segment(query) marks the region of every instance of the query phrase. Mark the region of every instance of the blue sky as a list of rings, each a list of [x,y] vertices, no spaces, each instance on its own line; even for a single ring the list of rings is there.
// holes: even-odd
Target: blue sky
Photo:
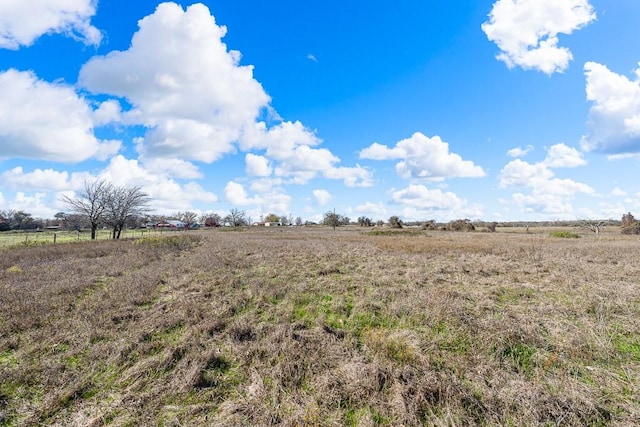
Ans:
[[[187,210],[225,214],[235,207],[256,219],[271,212],[316,221],[333,209],[354,219],[361,216],[385,220],[396,214],[406,221],[465,218],[502,221],[615,218],[640,209],[640,3],[634,0],[588,0],[408,1],[219,1],[189,2],[54,0],[39,3],[5,2],[0,5],[0,209],[24,210],[42,218],[66,210],[59,197],[81,191],[86,180],[108,179],[119,185],[140,185],[153,198],[152,210],[165,214]]]

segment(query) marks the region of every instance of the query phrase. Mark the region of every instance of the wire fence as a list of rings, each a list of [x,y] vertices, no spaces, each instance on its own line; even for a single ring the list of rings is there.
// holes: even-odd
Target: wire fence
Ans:
[[[91,231],[44,231],[42,232],[6,232],[0,233],[0,248],[7,248],[17,246],[32,246],[52,244],[58,244],[82,241],[91,241]],[[185,230],[180,230],[168,228],[154,228],[152,229],[139,229],[123,230],[119,238],[123,239],[129,238],[134,239],[146,237],[155,237],[185,232]],[[111,230],[98,230],[96,236],[96,240],[108,240],[112,238]]]

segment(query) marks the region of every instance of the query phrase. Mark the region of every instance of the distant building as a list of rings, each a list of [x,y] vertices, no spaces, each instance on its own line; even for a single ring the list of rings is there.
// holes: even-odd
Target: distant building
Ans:
[[[158,228],[164,228],[181,229],[185,229],[186,225],[184,222],[177,220],[168,220],[168,221],[156,224]]]

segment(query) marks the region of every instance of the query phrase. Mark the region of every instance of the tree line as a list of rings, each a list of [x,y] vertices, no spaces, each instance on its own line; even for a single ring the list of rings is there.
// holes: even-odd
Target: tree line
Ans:
[[[63,225],[65,229],[80,231],[87,228],[91,229],[91,239],[95,239],[100,226],[109,226],[112,239],[119,239],[125,227],[134,228],[143,227],[150,223],[154,225],[165,223],[172,219],[180,220],[188,228],[198,227],[202,224],[207,227],[231,226],[236,227],[252,225],[251,218],[242,210],[234,208],[225,216],[215,213],[207,213],[199,216],[196,212],[191,211],[179,212],[171,216],[148,215],[151,198],[138,186],[117,186],[106,180],[85,181],[83,190],[74,197],[62,196],[60,200],[70,209],[70,213],[60,212],[56,214],[53,220],[36,219],[30,214],[20,210],[0,210],[0,231],[19,230],[32,230]],[[447,224],[439,225],[433,220],[424,222],[404,223],[398,216],[392,215],[386,223],[380,220],[374,222],[371,218],[360,216],[354,223],[362,227],[381,226],[387,224],[392,228],[402,228],[406,225],[421,226],[425,229],[474,230],[473,225],[469,219],[452,221]],[[583,220],[579,222],[581,226],[589,228],[597,234],[604,225],[620,225],[624,234],[640,234],[640,223],[630,213],[623,215],[621,222],[611,220],[596,222]],[[258,224],[275,223],[279,225],[315,225],[315,223],[296,218],[269,213],[266,217],[261,216]],[[352,224],[351,219],[345,215],[328,210],[323,216],[320,224],[334,228]],[[481,224],[491,231],[502,224],[494,222]],[[512,226],[520,223],[508,223]],[[569,222],[572,226],[577,223]]]

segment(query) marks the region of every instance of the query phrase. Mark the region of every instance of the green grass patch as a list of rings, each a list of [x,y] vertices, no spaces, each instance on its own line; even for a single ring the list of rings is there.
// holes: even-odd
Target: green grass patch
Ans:
[[[567,231],[553,231],[548,234],[552,237],[561,238],[580,238],[581,236],[576,233],[571,232]]]
[[[19,360],[16,354],[15,350],[8,350],[0,353],[0,367],[14,368],[18,366]]]
[[[432,332],[434,336],[432,339],[436,342],[439,349],[445,351],[461,355],[468,354],[472,347],[472,341],[469,336],[465,331],[450,324],[442,320],[435,325]]]
[[[640,339],[636,335],[630,334],[620,334],[616,336],[613,342],[614,347],[617,353],[621,356],[626,359],[630,359],[635,361],[640,362]]]
[[[509,361],[514,365],[518,372],[522,373],[529,377],[533,377],[535,366],[534,356],[537,352],[536,348],[523,343],[507,343],[502,350],[501,356],[505,359]]]

